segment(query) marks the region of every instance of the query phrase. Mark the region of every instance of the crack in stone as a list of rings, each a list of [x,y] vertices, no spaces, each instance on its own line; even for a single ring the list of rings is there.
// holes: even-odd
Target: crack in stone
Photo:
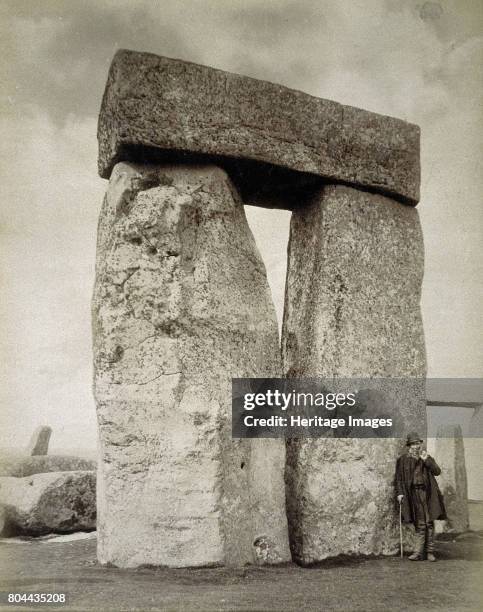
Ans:
[[[121,287],[122,290],[124,290],[125,283],[138,271],[141,269],[141,266],[134,266],[136,267],[132,267],[128,268],[128,272],[124,279],[119,283],[117,283],[113,281],[113,284],[118,287]]]
[[[162,372],[156,376],[148,380],[142,382],[138,382],[126,383],[129,384],[134,384],[140,386],[148,384],[162,377],[163,376],[171,376],[181,374],[181,371],[178,371],[174,372]]]

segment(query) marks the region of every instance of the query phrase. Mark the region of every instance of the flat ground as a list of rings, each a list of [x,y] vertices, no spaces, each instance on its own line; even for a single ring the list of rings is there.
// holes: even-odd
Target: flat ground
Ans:
[[[78,610],[158,610],[190,612],[195,611],[274,611],[311,610],[378,611],[481,610],[483,601],[483,537],[481,533],[471,532],[454,539],[439,540],[437,545],[439,561],[435,563],[402,561],[397,557],[373,559],[336,559],[311,568],[301,568],[292,564],[277,567],[233,569],[186,569],[178,570],[146,568],[135,570],[99,567],[96,562],[95,539],[66,542],[45,542],[32,540],[19,544],[1,542],[0,547],[2,577],[0,586],[2,609],[33,609],[26,605],[7,605],[5,592],[66,593],[67,603],[63,605],[34,606]],[[481,515],[483,505],[476,509]]]

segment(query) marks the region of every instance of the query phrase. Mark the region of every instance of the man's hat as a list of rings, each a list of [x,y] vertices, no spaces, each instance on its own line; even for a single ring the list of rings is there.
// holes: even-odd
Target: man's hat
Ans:
[[[419,436],[417,432],[410,432],[407,436],[406,446],[410,446],[411,444],[418,443],[423,443],[423,439]]]

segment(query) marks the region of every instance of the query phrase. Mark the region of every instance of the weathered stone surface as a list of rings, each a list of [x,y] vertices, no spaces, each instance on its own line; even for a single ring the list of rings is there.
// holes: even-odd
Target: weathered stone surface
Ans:
[[[442,530],[460,533],[468,530],[469,526],[468,493],[464,443],[460,425],[445,425],[438,429],[435,446],[434,456],[441,469],[441,474],[438,478],[440,488],[444,497],[448,520],[443,523],[438,521]]]
[[[8,477],[0,477],[0,505],[2,509],[2,535],[16,535],[21,534],[40,535],[52,532],[67,533],[82,530],[96,529],[96,474],[91,471],[71,471],[69,472],[54,472],[34,475],[22,478]]]
[[[98,477],[98,560],[125,567],[149,564],[172,566],[195,566],[257,562],[279,563],[290,559],[285,511],[283,478],[285,450],[281,440],[231,440],[231,377],[280,375],[277,323],[263,264],[245,218],[243,206],[224,171],[214,166],[137,166],[121,163],[114,168],[99,221],[96,281],[93,302],[95,387],[101,456]]]
[[[390,194],[414,205],[419,199],[419,127],[403,121],[319,98],[278,85],[187,62],[157,56],[152,54],[122,50],[117,52],[112,63],[103,99],[98,128],[100,176],[108,178],[117,161],[173,160],[175,155],[210,155],[233,169],[230,160],[237,159],[237,184],[244,194],[247,188],[250,203],[258,204],[256,192],[268,185],[274,189],[281,178],[277,167],[356,185]],[[257,190],[252,189],[257,171],[263,173],[257,180]],[[300,174],[292,177],[294,181],[306,180]]]
[[[385,197],[342,186],[327,186],[306,205],[292,214],[282,345],[284,371],[288,377],[402,377],[400,389],[393,399],[404,429],[425,431],[424,377],[425,373],[425,350],[419,303],[423,270],[423,243],[417,211]],[[404,448],[401,439],[327,439],[290,440],[287,449],[287,501],[292,551],[298,561],[305,564],[340,554],[391,554],[398,550],[398,526],[394,503],[393,481],[396,457]]]
[[[52,429],[48,426],[39,426],[33,434],[27,448],[27,454],[32,456],[43,455],[47,455],[48,451],[49,443],[52,432]]]
[[[96,461],[73,456],[55,455],[26,456],[21,454],[9,454],[0,454],[0,476],[24,477],[39,473],[72,471],[85,470],[96,470]]]

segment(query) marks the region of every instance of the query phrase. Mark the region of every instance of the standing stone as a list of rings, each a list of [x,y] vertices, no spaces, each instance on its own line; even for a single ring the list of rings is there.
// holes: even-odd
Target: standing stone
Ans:
[[[465,438],[465,456],[467,465],[468,487],[468,495],[470,500],[483,500],[483,480],[481,477],[481,465],[483,465],[483,405],[475,409],[469,424],[469,429],[472,437]],[[469,526],[473,529],[471,522]]]
[[[224,171],[213,165],[139,166],[119,162],[113,170],[99,221],[95,291],[93,296],[94,378],[100,448],[98,479],[98,559],[124,568],[147,564],[177,567],[259,562],[276,564],[290,559],[285,511],[283,478],[285,451],[282,440],[239,440],[231,438],[231,377],[276,377],[281,374],[276,317],[263,264],[247,224],[242,203]]]
[[[29,443],[27,450],[27,454],[32,456],[39,455],[47,455],[48,451],[49,443],[52,432],[51,427],[47,426],[39,426],[33,434]]]
[[[426,370],[424,341],[419,301],[423,271],[423,242],[417,211],[386,197],[344,186],[328,185],[292,214],[282,344],[284,373],[289,377],[401,377],[400,389],[392,399],[404,431],[416,430],[425,435],[424,375]],[[298,563],[307,564],[341,554],[391,554],[397,552],[398,540],[393,483],[396,457],[404,448],[400,439],[319,439],[290,440],[287,447],[287,503],[292,552]]]
[[[460,533],[468,530],[469,526],[468,493],[464,442],[460,425],[445,425],[438,428],[437,437],[435,441],[435,459],[441,469],[441,474],[438,478],[440,488],[443,494],[448,518],[443,530]]]

